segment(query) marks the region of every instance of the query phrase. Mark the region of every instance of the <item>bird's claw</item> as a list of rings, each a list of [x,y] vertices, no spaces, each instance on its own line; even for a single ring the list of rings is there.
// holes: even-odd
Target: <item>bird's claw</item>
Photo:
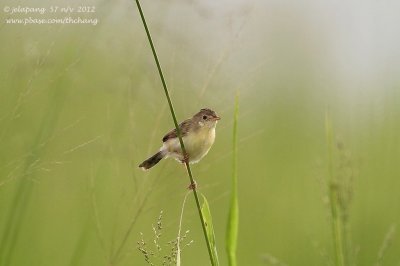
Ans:
[[[188,164],[189,162],[189,157],[187,153],[186,152],[183,156],[182,163]]]
[[[195,190],[197,188],[197,184],[196,181],[193,181],[188,187],[189,190]]]

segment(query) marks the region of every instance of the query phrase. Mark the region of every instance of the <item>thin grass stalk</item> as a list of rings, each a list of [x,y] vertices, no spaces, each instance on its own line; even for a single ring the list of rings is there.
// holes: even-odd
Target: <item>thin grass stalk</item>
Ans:
[[[180,244],[181,236],[182,223],[183,219],[183,214],[186,201],[187,197],[189,194],[189,192],[188,191],[185,195],[182,205],[181,213],[180,216],[178,232],[177,241],[177,249],[176,262],[176,266],[180,266],[181,264],[181,260],[180,256],[181,252]]]
[[[90,198],[91,204],[93,211],[93,218],[95,222],[97,236],[104,255],[105,255],[105,257],[106,261],[110,261],[109,257],[106,255],[107,251],[105,243],[103,231],[102,230],[100,221],[99,217],[99,213],[97,204],[95,192],[94,175],[93,166],[92,168],[91,174],[89,177],[89,182]]]
[[[331,122],[328,112],[325,117],[325,125],[326,135],[328,163],[329,187],[329,196],[330,200],[331,216],[333,237],[335,252],[335,264],[338,266],[345,266],[345,261],[344,248],[343,231],[341,217],[339,202],[339,193],[338,188],[339,185],[337,179],[334,174],[333,165],[333,132]]]
[[[377,262],[376,260],[375,266],[379,266],[383,265],[383,261],[387,252],[387,251],[392,244],[393,244],[393,240],[395,236],[396,230],[396,224],[394,224],[389,228],[388,232],[387,232],[379,250],[378,255]]]
[[[143,13],[139,0],[136,0],[136,2],[148,39],[157,67],[168,103],[169,107],[177,133],[182,151],[185,156],[186,152],[182,138],[181,132],[179,127],[173,106],[169,93],[163,74],[158,58],[151,36]],[[211,246],[207,237],[206,227],[203,216],[201,210],[200,203],[198,197],[197,191],[196,191],[194,179],[188,161],[185,161],[185,163],[189,178],[193,188],[193,193],[197,207],[200,218],[204,236],[205,238],[209,255],[211,264],[214,266],[215,264],[212,255]]]

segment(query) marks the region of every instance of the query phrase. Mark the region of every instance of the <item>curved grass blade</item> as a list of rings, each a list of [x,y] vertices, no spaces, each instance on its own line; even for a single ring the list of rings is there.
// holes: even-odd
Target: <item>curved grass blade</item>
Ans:
[[[212,218],[208,202],[205,196],[203,194],[203,203],[201,209],[202,215],[203,215],[206,228],[206,233],[208,240],[209,244],[210,243],[213,265],[219,266],[219,263],[217,251],[215,237],[215,235],[213,227]]]

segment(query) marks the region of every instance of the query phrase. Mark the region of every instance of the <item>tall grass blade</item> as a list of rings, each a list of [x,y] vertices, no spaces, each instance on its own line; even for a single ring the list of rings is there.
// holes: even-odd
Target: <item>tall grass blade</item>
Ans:
[[[181,131],[179,127],[173,106],[169,93],[159,61],[151,36],[150,32],[147,25],[139,0],[136,0],[136,2],[141,19],[147,35],[148,39],[157,67],[162,84],[169,107],[173,120],[175,127],[177,131],[181,149],[184,155],[186,155],[186,152],[182,137]],[[194,185],[192,189],[198,211],[202,226],[203,232],[206,242],[208,253],[209,253],[210,261],[213,266],[216,265],[213,258],[213,254],[209,240],[207,236],[206,224],[202,213],[195,184],[193,176],[188,161],[185,162],[185,163],[189,178],[192,185]]]
[[[205,196],[203,194],[203,203],[201,209],[201,211],[203,215],[206,227],[207,237],[209,242],[211,246],[212,253],[212,257],[214,264],[214,265],[218,266],[219,265],[219,261],[217,251],[215,237],[215,235],[212,220],[212,218],[208,202]]]
[[[233,151],[232,174],[232,186],[230,203],[230,207],[228,217],[226,237],[226,249],[228,257],[228,264],[231,266],[236,266],[237,264],[236,254],[237,246],[238,229],[239,219],[238,193],[237,182],[238,177],[237,160],[237,132],[238,108],[238,100],[239,96],[236,95],[235,99],[233,131]]]

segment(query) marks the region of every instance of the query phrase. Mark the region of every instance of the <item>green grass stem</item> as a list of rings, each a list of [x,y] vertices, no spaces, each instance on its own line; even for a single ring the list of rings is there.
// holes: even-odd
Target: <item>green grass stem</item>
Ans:
[[[236,266],[237,264],[236,254],[237,246],[238,229],[239,217],[238,194],[238,189],[237,185],[238,173],[237,165],[238,149],[237,133],[238,111],[238,93],[235,98],[235,104],[233,122],[233,141],[232,145],[233,149],[232,174],[232,186],[230,203],[230,207],[228,217],[227,229],[226,236],[226,249],[228,257],[228,264],[231,266]]]
[[[178,123],[173,106],[169,93],[163,74],[158,58],[147,24],[140,4],[139,0],[136,0],[136,2],[148,39],[157,67],[168,103],[175,127],[177,131],[180,144],[183,154],[186,154],[186,152],[182,138],[181,132]],[[207,234],[204,218],[202,214],[197,192],[195,186],[193,189],[193,193],[198,211],[200,218],[204,236],[205,238],[209,255],[211,264],[214,266],[215,264],[213,257],[210,243],[208,239]],[[186,167],[191,184],[195,184],[191,169],[188,162],[185,162]]]

